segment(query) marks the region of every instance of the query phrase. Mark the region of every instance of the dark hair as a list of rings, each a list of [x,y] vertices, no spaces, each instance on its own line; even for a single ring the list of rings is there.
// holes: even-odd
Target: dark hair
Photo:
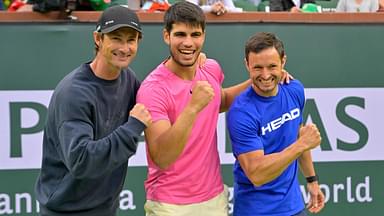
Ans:
[[[268,48],[274,47],[277,51],[279,53],[280,59],[283,59],[284,55],[285,55],[284,46],[282,42],[275,34],[267,32],[261,32],[255,34],[248,39],[245,45],[245,57],[248,62],[249,52],[259,53],[264,50]]]
[[[172,25],[175,23],[184,23],[188,25],[190,25],[194,27],[201,27],[204,33],[205,29],[205,15],[201,8],[199,6],[189,2],[185,1],[181,1],[174,4],[165,12],[164,17],[164,22],[166,31],[169,32],[172,30]]]

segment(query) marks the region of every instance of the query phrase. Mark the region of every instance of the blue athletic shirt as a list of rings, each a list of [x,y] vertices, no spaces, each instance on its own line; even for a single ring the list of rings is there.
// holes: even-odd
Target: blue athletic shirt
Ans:
[[[261,186],[256,186],[252,184],[243,171],[237,159],[240,154],[258,150],[264,150],[264,154],[269,154],[279,152],[283,150],[296,141],[299,133],[299,128],[302,121],[302,113],[305,101],[304,88],[302,84],[297,80],[292,80],[289,84],[279,85],[277,96],[265,97],[256,94],[256,92],[250,86],[236,98],[228,112],[227,117],[227,123],[232,145],[233,153],[236,159],[234,167],[234,216],[246,216],[250,215],[255,216],[291,216],[305,209],[297,178],[298,168],[298,164],[297,160],[293,161],[282,174],[275,179]]]

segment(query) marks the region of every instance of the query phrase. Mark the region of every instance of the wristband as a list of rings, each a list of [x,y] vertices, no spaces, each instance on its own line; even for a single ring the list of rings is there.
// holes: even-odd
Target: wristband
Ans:
[[[311,183],[319,180],[319,177],[316,175],[307,177],[306,178],[307,183]]]

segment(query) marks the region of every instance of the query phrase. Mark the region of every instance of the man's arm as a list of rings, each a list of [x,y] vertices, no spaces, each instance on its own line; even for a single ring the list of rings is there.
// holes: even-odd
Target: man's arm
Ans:
[[[312,213],[318,213],[323,208],[325,204],[325,200],[324,195],[320,189],[319,185],[318,180],[311,182],[307,182],[307,188],[310,195],[310,200],[308,204],[307,205],[308,210]],[[316,176],[315,170],[313,164],[311,153],[310,151],[305,151],[298,159],[301,172],[302,172],[305,177],[314,176]]]
[[[232,86],[233,87],[223,88],[221,91],[221,99],[220,112],[225,112],[228,110],[232,103],[235,97],[241,93],[244,90],[252,83],[250,79],[247,80],[239,84]]]
[[[176,160],[183,150],[186,144],[193,125],[195,119],[197,115],[196,111],[188,107],[187,106],[177,119],[173,125],[167,120],[160,120],[153,124],[145,130],[146,141],[147,141],[149,153],[153,162],[161,169],[165,169],[169,166]]]
[[[259,150],[246,153],[239,155],[238,159],[242,168],[250,181],[256,186],[260,186],[271,181],[280,175],[295,159],[299,157],[302,152],[305,151],[305,146],[297,142],[287,148],[282,152],[265,155],[263,150]]]
[[[208,82],[204,81],[197,82],[192,91],[192,97],[190,101],[177,118],[173,125],[167,120],[160,120],[148,127],[145,131],[146,141],[147,141],[149,153],[152,160],[159,168],[164,169],[168,168],[172,163],[176,161],[179,156],[182,152],[187,142],[195,120],[198,114],[214,97],[214,91]]]
[[[145,107],[141,104],[136,104],[131,111],[127,122],[119,126],[112,132],[104,137],[99,139],[95,139],[94,130],[94,126],[85,118],[77,114],[88,112],[78,106],[72,105],[77,102],[76,100],[68,103],[73,111],[78,119],[65,121],[57,128],[58,132],[59,145],[58,146],[61,150],[59,154],[69,170],[74,177],[79,179],[88,178],[95,178],[113,170],[127,162],[128,158],[135,154],[137,147],[137,142],[138,138],[143,131],[145,127],[151,124],[151,117]],[[63,112],[62,115],[68,116],[66,112]]]
[[[235,97],[237,96],[249,86],[253,82],[249,79],[239,84],[227,88],[223,88],[221,92],[221,99],[220,112],[225,112],[228,110],[232,103]],[[294,79],[287,71],[283,69],[283,73],[281,81],[281,84],[285,83],[289,84],[290,80]]]
[[[282,151],[278,153],[276,153],[265,155],[263,150],[259,150],[246,153],[239,155],[238,159],[242,168],[249,179],[254,185],[258,186],[262,185],[271,181],[280,175],[288,166],[291,163],[300,156],[304,152],[313,148],[319,145],[321,140],[319,131],[313,123],[309,125],[305,126],[300,129],[300,136],[298,140],[294,143]]]
[[[298,159],[300,167],[300,169],[302,173],[305,177],[314,176],[316,175],[312,160],[311,152],[309,151],[305,151],[307,152],[303,152],[303,153]]]

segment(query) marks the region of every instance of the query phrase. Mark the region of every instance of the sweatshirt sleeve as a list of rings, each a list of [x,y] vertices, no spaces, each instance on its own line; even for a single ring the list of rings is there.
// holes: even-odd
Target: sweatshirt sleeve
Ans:
[[[59,141],[62,154],[62,158],[68,169],[75,178],[94,178],[104,174],[113,170],[124,163],[128,162],[129,157],[135,154],[137,147],[138,138],[145,128],[145,125],[141,122],[133,117],[129,117],[128,121],[114,130],[114,131],[105,137],[97,140],[93,140],[93,130],[92,126],[85,122],[81,121],[66,121],[59,127]]]

